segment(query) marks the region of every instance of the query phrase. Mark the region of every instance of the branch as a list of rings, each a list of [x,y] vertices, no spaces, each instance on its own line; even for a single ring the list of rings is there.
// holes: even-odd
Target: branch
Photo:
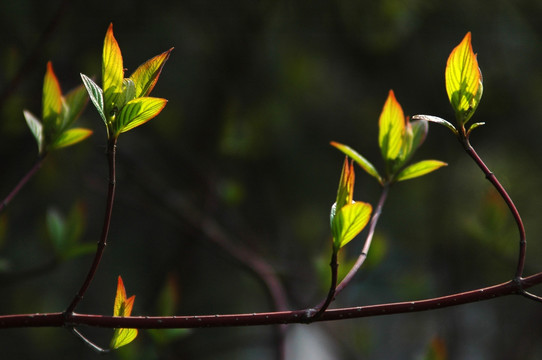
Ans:
[[[458,135],[459,139],[468,155],[471,157],[480,168],[487,178],[497,190],[509,208],[516,222],[518,228],[520,240],[519,243],[519,250],[518,261],[515,276],[516,279],[521,278],[524,270],[526,253],[526,235],[524,226],[520,214],[509,195],[493,173],[489,169],[482,160],[471,145],[469,141],[468,134],[465,136],[464,131]]]
[[[310,309],[304,310],[243,314],[152,317],[148,316],[128,317],[120,317],[69,313],[53,313],[10,315],[0,316],[0,328],[43,327],[71,327],[84,325],[88,326],[108,328],[129,328],[148,329],[229,327],[305,323],[310,322]],[[542,283],[542,272],[530,276],[492,286],[450,295],[422,300],[362,306],[326,310],[316,321],[331,321],[424,311],[455,306],[487,300],[509,295],[523,295],[523,290],[538,284]]]
[[[83,298],[94,277],[106,247],[108,234],[110,226],[113,205],[115,193],[116,179],[115,163],[116,153],[116,138],[111,138],[108,142],[107,154],[109,166],[109,182],[107,199],[104,220],[101,237],[97,245],[97,250],[92,264],[85,280],[82,286],[66,310],[64,314],[68,317],[75,309],[78,304]]]
[[[337,252],[334,248],[332,255],[330,263],[331,271],[331,282],[327,297],[321,304],[317,306],[317,310],[314,314],[310,316],[310,321],[313,322],[324,313],[334,299],[336,294],[337,281],[338,271]]]
[[[0,204],[0,213],[5,209],[10,202],[18,193],[24,186],[36,173],[41,167],[46,156],[46,154],[42,154],[33,166],[14,188]]]

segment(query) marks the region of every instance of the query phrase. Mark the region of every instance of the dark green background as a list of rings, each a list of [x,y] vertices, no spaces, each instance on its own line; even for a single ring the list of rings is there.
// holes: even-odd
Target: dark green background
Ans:
[[[169,273],[177,277],[180,294],[177,315],[272,311],[265,290],[256,279],[206,238],[201,230],[187,225],[185,217],[200,214],[214,218],[234,241],[262,255],[272,265],[285,286],[292,310],[315,305],[325,296],[329,247],[329,209],[334,200],[343,156],[328,144],[333,139],[350,145],[382,168],[377,142],[377,121],[389,89],[393,89],[406,114],[431,114],[453,120],[443,83],[447,56],[469,30],[484,78],[484,94],[473,120],[488,124],[474,132],[472,143],[507,188],[525,220],[529,242],[526,275],[542,270],[541,174],[542,88],[542,4],[538,1],[438,1],[434,0],[332,1],[110,1],[74,2],[21,0],[0,2],[0,91],[7,91],[0,104],[0,196],[4,196],[32,165],[38,151],[22,115],[23,108],[40,115],[42,83],[46,62],[51,59],[64,91],[80,84],[80,72],[100,80],[103,37],[111,21],[129,74],[144,60],[175,46],[152,95],[170,100],[159,117],[119,138],[118,185],[109,245],[96,277],[78,311],[111,315],[117,275],[122,275],[129,295],[136,294],[134,315],[157,315],[157,295]],[[447,129],[431,124],[428,139],[414,159],[435,158],[450,164],[434,174],[394,186],[380,222],[370,261],[332,306],[350,306],[419,299],[464,291],[509,280],[515,272],[518,238],[512,219],[483,176]],[[86,143],[51,154],[41,170],[2,215],[7,227],[1,238],[0,314],[63,311],[80,285],[91,261],[90,255],[67,261],[37,275],[9,282],[10,275],[45,264],[54,256],[45,231],[45,213],[52,207],[65,214],[78,201],[86,210],[87,224],[82,241],[94,243],[100,235],[107,184],[105,127],[91,104],[78,122],[96,132]],[[421,359],[433,337],[444,340],[450,359],[541,359],[542,307],[517,296],[443,310],[291,327],[288,334],[288,359]],[[135,359],[273,359],[271,327],[196,330],[170,344],[158,346],[144,330],[134,344],[106,358]],[[0,330],[1,359],[92,359],[98,357],[63,328]],[[377,203],[379,188],[375,181],[358,168],[355,199]],[[101,345],[107,345],[112,331],[105,329],[82,329]],[[362,237],[345,247],[342,265],[357,256]],[[39,41],[59,7],[63,7],[50,35]],[[11,80],[30,58],[21,80],[12,86]],[[183,212],[172,211],[171,205],[183,204]]]

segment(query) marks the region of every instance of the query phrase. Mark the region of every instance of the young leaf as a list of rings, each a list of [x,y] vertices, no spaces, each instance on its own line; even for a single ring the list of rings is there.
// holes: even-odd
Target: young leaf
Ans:
[[[398,157],[403,146],[403,138],[405,130],[405,119],[403,111],[396,99],[393,90],[390,90],[386,101],[379,119],[379,144],[383,158],[387,162],[395,159]]]
[[[126,293],[124,285],[121,277],[119,275],[118,280],[117,291],[115,299],[114,308],[114,316],[130,316],[135,298],[135,295],[133,295],[129,298],[126,297]],[[114,334],[110,346],[112,349],[116,349],[122,346],[126,345],[135,339],[138,333],[138,329],[132,329],[118,328],[114,330]]]
[[[436,170],[441,167],[448,164],[441,161],[435,160],[424,160],[411,165],[402,170],[396,177],[395,181],[401,181],[414,178],[419,177]]]
[[[64,131],[56,140],[52,145],[51,143],[51,149],[57,149],[69,146],[77,143],[82,141],[88,137],[92,134],[92,130],[84,128],[73,128]]]
[[[42,101],[42,115],[43,125],[47,128],[57,128],[60,124],[60,116],[62,109],[62,94],[58,80],[53,70],[52,64],[49,60],[47,64],[47,70],[44,79]]]
[[[462,126],[468,121],[478,106],[483,91],[481,70],[479,68],[477,58],[473,51],[471,43],[471,34],[469,31],[459,45],[454,48],[448,59],[445,73],[446,87],[447,92],[451,105],[455,112],[458,123]]]
[[[104,98],[104,111],[107,117],[112,116],[111,113],[116,106],[117,97],[122,93],[123,78],[124,74],[123,65],[123,61],[120,48],[113,34],[113,24],[111,23],[107,31],[104,41],[103,53],[102,74]]]
[[[417,149],[422,145],[426,138],[428,131],[428,122],[420,120],[416,120],[414,121],[410,121],[409,124],[412,130],[412,143],[411,147],[413,151]]]
[[[44,151],[43,127],[41,123],[33,114],[26,110],[23,111],[26,122],[32,133],[37,142],[39,154],[40,154]]]
[[[451,130],[454,134],[458,134],[457,130],[451,123],[446,120],[436,116],[426,115],[415,115],[411,118],[414,120],[423,120],[439,124],[444,126]]]
[[[366,159],[364,157],[348,146],[340,143],[335,142],[331,142],[331,145],[335,147],[341,151],[346,155],[351,158],[364,170],[370,175],[374,177],[382,184],[382,179],[375,167]]]
[[[134,99],[125,104],[122,108],[116,119],[117,132],[120,133],[128,131],[138,126],[143,124],[159,114],[165,106],[168,100],[160,98],[143,97]]]
[[[173,48],[172,48],[167,51],[152,58],[137,68],[130,78],[134,83],[136,87],[136,93],[135,97],[143,97],[148,96],[154,87],[159,77],[165,63],[168,59]]]
[[[64,98],[65,104],[64,111],[62,115],[62,121],[63,119],[62,128],[64,129],[68,128],[82,112],[88,101],[88,94],[86,90],[84,85],[80,85],[66,94]]]
[[[349,242],[362,231],[369,221],[372,210],[372,206],[370,204],[361,202],[355,202],[344,206],[336,212],[332,225],[332,231],[335,250],[337,250],[341,248]]]
[[[92,102],[95,106],[107,127],[107,120],[104,111],[104,103],[103,92],[101,88],[92,80],[84,74],[80,74],[84,85],[87,91]]]

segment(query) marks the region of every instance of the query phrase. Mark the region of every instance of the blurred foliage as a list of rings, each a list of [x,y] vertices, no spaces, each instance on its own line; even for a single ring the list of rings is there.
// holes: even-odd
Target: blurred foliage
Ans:
[[[100,80],[103,34],[112,20],[130,74],[143,59],[175,46],[153,94],[170,100],[159,117],[122,137],[118,146],[117,191],[110,237],[102,265],[78,312],[109,314],[115,281],[120,272],[138,299],[133,315],[153,314],[167,275],[174,272],[183,295],[176,308],[177,315],[267,311],[273,309],[261,283],[184,220],[191,213],[210,215],[227,230],[232,240],[262,255],[276,270],[287,289],[292,309],[315,305],[326,295],[318,260],[330,250],[329,208],[336,195],[336,184],[343,155],[329,145],[330,140],[348,144],[369,159],[378,159],[378,117],[389,89],[393,87],[406,115],[433,114],[453,121],[444,83],[444,70],[449,53],[470,30],[484,78],[484,96],[472,120],[487,122],[470,140],[510,193],[524,218],[528,236],[527,274],[540,270],[542,228],[540,176],[542,97],[542,4],[534,0],[484,2],[468,0],[449,2],[411,0],[339,1],[151,1],[84,2],[20,0],[0,2],[0,159],[0,194],[6,194],[31,166],[36,157],[34,140],[24,121],[22,109],[40,109],[44,65],[51,59],[60,82],[68,89],[80,85],[80,72]],[[352,306],[442,295],[505,281],[514,275],[518,239],[512,219],[492,195],[488,183],[446,128],[431,125],[427,140],[412,161],[437,157],[450,165],[418,180],[398,184],[392,189],[374,240],[386,249],[375,265],[363,267],[348,289],[341,293],[333,306]],[[336,359],[413,359],[427,352],[427,346],[435,336],[443,340],[449,359],[540,359],[540,307],[513,297],[437,311],[313,325],[327,340]],[[67,151],[53,153],[1,217],[0,268],[16,275],[46,263],[54,256],[43,221],[50,208],[67,215],[78,200],[86,210],[81,238],[90,243],[99,238],[107,188],[106,135],[99,115],[87,108],[78,123],[94,130],[94,136]],[[109,357],[123,359],[272,359],[273,329],[269,327],[195,330],[160,346],[144,331],[134,343]],[[64,310],[82,281],[92,258],[88,255],[73,258],[13,283],[0,276],[0,312],[4,314]],[[95,358],[95,354],[62,329],[16,329],[0,339],[3,358]],[[378,185],[359,170],[355,197],[376,205]],[[362,246],[359,236],[344,251],[341,267],[354,260]],[[112,333],[103,329],[88,329],[88,335],[105,345]],[[11,82],[22,67],[22,77]]]

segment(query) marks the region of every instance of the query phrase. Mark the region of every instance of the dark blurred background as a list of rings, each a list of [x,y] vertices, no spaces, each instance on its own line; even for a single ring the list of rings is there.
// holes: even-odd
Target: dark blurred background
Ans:
[[[542,250],[540,133],[542,129],[542,2],[533,0],[483,2],[470,0],[292,1],[15,1],[0,1],[0,196],[4,197],[37,159],[37,146],[23,119],[23,108],[41,114],[41,91],[46,62],[51,59],[64,91],[80,84],[79,72],[95,77],[100,82],[103,38],[110,21],[122,51],[128,76],[144,60],[175,46],[152,95],[170,100],[162,113],[150,122],[119,137],[117,193],[108,248],[98,273],[77,312],[112,314],[117,275],[122,275],[129,295],[136,294],[134,315],[160,315],[167,309],[181,315],[270,311],[275,309],[262,283],[209,236],[208,226],[220,227],[224,239],[261,257],[272,266],[285,289],[290,310],[313,306],[326,295],[330,244],[329,209],[335,198],[343,156],[328,144],[332,140],[348,144],[382,168],[377,142],[378,118],[389,89],[393,89],[406,114],[431,114],[454,120],[444,87],[444,70],[448,55],[469,30],[484,78],[484,95],[473,120],[487,122],[471,136],[473,145],[509,191],[524,218],[529,241],[526,274],[541,271]],[[512,219],[479,170],[447,129],[431,124],[428,138],[414,159],[434,158],[449,162],[449,166],[427,176],[394,185],[384,210],[367,264],[332,306],[338,307],[420,299],[469,290],[509,280],[514,274],[519,239]],[[100,234],[107,187],[106,130],[95,109],[89,104],[78,124],[94,129],[94,135],[82,144],[52,153],[37,174],[0,217],[0,314],[63,311],[80,285],[93,258],[90,253],[54,263],[55,253],[46,225],[47,213],[80,219],[81,243],[95,244]],[[436,311],[289,327],[287,335],[287,359],[422,359],[435,339],[443,342],[449,359],[542,359],[542,307],[517,296]],[[195,330],[173,335],[143,331],[132,345],[106,356],[113,359],[274,359],[274,330],[270,327]],[[28,329],[0,330],[1,359],[95,359],[97,355],[63,329]],[[376,203],[380,187],[358,167],[355,199]],[[160,297],[168,278],[175,286],[178,301],[165,309]],[[362,235],[346,247],[340,263],[347,267],[361,249]],[[113,331],[107,329],[81,329],[100,345],[106,346]]]

